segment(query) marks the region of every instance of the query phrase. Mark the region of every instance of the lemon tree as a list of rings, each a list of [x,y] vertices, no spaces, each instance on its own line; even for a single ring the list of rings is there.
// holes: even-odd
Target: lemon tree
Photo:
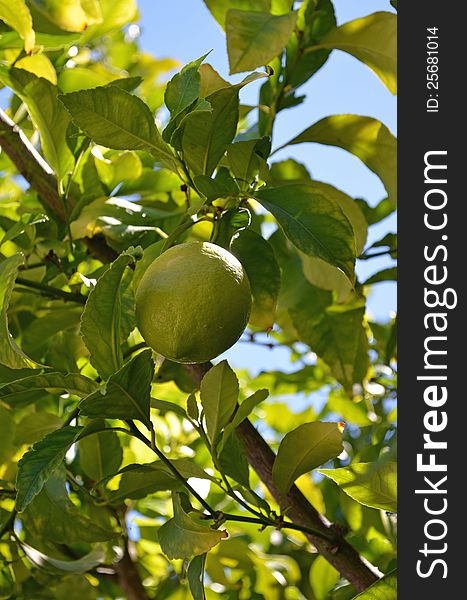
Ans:
[[[383,586],[388,598],[395,598],[395,425],[396,348],[395,321],[376,322],[367,311],[366,300],[372,286],[394,278],[395,268],[386,268],[365,282],[358,279],[355,260],[396,254],[395,234],[369,244],[367,232],[395,209],[395,140],[388,128],[372,117],[342,114],[303,124],[305,129],[280,148],[275,133],[276,118],[287,120],[288,110],[306,101],[302,87],[320,70],[335,49],[349,53],[391,93],[395,92],[395,12],[380,12],[337,27],[332,0],[204,1],[225,34],[230,73],[215,71],[206,53],[185,65],[141,51],[137,36],[138,7],[135,0],[20,0],[0,3],[0,79],[1,85],[0,148],[0,598],[33,599],[248,599],[347,600]],[[380,178],[388,194],[375,207],[313,177],[305,166],[285,154],[291,146],[311,143],[337,146],[352,154]],[[251,348],[280,357],[281,368],[253,369]],[[257,102],[244,104],[244,88],[260,90]],[[232,369],[231,349],[243,357],[245,368]],[[349,493],[347,480],[353,474],[355,492]],[[382,504],[380,489],[389,490]]]

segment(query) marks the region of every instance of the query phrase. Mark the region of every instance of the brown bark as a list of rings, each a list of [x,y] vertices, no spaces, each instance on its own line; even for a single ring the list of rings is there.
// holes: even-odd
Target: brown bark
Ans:
[[[133,561],[130,555],[127,544],[125,544],[124,550],[124,554],[121,560],[116,564],[115,569],[120,587],[121,587],[127,600],[149,600],[149,597],[142,583],[141,578],[136,565]]]

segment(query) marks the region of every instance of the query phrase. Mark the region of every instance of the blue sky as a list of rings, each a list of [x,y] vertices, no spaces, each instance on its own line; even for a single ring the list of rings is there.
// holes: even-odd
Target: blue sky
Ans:
[[[299,91],[307,96],[306,101],[298,107],[281,113],[276,124],[274,146],[279,146],[322,117],[334,114],[351,113],[379,118],[395,135],[396,131],[396,99],[367,67],[346,53],[334,50],[325,66]],[[159,57],[172,56],[184,64],[212,50],[208,60],[224,78],[228,78],[228,65],[224,32],[210,15],[202,0],[172,0],[168,2],[155,2],[151,0],[139,0],[141,19],[141,47]],[[363,197],[373,206],[387,195],[379,179],[357,159],[343,150],[316,144],[303,144],[281,150],[275,157],[276,161],[290,157],[305,163],[315,179],[330,183],[354,197]],[[226,353],[234,368],[254,365],[255,370],[285,367],[290,359],[287,350],[273,350],[241,343]],[[393,11],[388,0],[334,0],[338,24],[378,11]],[[396,310],[396,287],[394,283],[380,283],[373,287],[368,303],[370,313],[380,320],[388,320],[391,312]],[[392,264],[387,257],[360,262],[356,267],[361,279]],[[393,215],[371,229],[368,244],[390,231],[396,231],[396,219]],[[242,102],[257,104],[258,84],[251,84],[242,91]],[[229,79],[236,82],[244,74]]]

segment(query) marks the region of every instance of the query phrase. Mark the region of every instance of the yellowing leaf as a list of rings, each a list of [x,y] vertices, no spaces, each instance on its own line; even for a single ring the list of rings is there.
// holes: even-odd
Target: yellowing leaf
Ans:
[[[98,0],[31,0],[32,4],[50,21],[65,31],[78,32],[84,31],[88,26],[102,21],[102,14]]]
[[[333,30],[321,40],[318,46],[313,47],[313,50],[321,48],[336,48],[349,53],[371,68],[393,94],[397,94],[397,18],[395,14],[387,12],[377,12],[367,16],[348,22]]]
[[[298,144],[306,142],[311,142],[340,147],[355,155],[372,171],[380,178],[393,204],[397,202],[397,144],[396,140],[387,127],[377,120],[370,117],[347,114],[328,116],[310,126],[284,146]]]
[[[14,0],[14,3],[10,0],[0,0],[0,20],[1,20],[17,32],[24,42],[24,48],[27,53],[30,53],[34,47],[35,43],[35,34],[33,28],[32,18],[29,10],[24,0]]]
[[[33,55],[24,57],[15,63],[15,67],[30,72],[37,76],[48,80],[55,86],[57,83],[57,75],[54,67],[48,57],[44,54],[35,54]]]

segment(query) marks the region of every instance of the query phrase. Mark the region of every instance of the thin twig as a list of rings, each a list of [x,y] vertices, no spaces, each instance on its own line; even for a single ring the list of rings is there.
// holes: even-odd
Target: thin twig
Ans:
[[[395,259],[397,254],[397,248],[395,249],[391,249],[377,252],[368,254],[364,253],[358,257],[361,260],[368,260],[374,258],[383,256],[388,255]]]
[[[37,290],[46,295],[53,298],[58,298],[85,305],[87,298],[83,294],[68,292],[51,286],[19,277],[16,280],[16,284],[25,287]]]
[[[188,482],[167,457],[160,450],[153,441],[148,440],[139,430],[131,420],[126,420],[132,434],[136,437],[152,450],[159,458],[171,471],[174,475],[208,512],[213,518],[214,518],[217,513],[198,493]]]

